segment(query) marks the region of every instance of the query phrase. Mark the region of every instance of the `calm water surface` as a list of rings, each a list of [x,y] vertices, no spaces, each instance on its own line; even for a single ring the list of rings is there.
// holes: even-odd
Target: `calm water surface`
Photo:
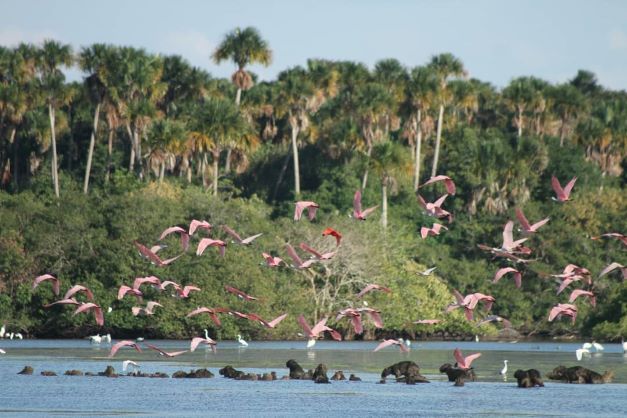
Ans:
[[[532,416],[623,417],[627,408],[627,359],[618,345],[605,345],[605,351],[576,362],[574,351],[581,343],[414,342],[410,353],[402,354],[393,348],[373,353],[376,342],[318,342],[313,350],[306,350],[303,342],[250,342],[249,348],[238,348],[235,342],[221,341],[215,354],[203,348],[173,359],[166,359],[151,351],[140,353],[124,348],[112,359],[108,359],[109,345],[91,346],[86,340],[0,340],[0,347],[8,352],[0,357],[0,414],[7,416],[95,416],[118,415],[147,416],[197,416],[201,415],[276,416],[308,415],[325,416],[378,416],[382,415],[435,416],[481,415],[488,416]],[[290,357],[306,368],[313,368],[319,363],[327,364],[330,372],[342,369],[346,376],[353,372],[362,378],[362,382],[333,382],[328,385],[317,385],[310,381],[236,381],[220,377],[217,370],[227,364],[248,372],[264,373],[273,370],[280,376],[287,374],[285,363]],[[545,381],[545,388],[517,389],[513,373],[517,368],[536,368],[544,375],[559,363],[567,366],[581,365],[600,372],[609,369],[615,372],[615,383],[602,385],[572,385]],[[146,374],[159,371],[171,374],[176,371],[207,367],[217,376],[212,379],[155,379],[122,377],[115,379],[96,377],[60,376],[67,369],[98,372],[111,363],[119,372],[125,359],[136,360]],[[473,363],[480,381],[455,388],[437,370],[442,363],[453,362],[452,351],[456,346],[466,354],[479,351],[484,355]],[[393,383],[378,384],[381,369],[404,359],[419,363],[422,372],[433,383],[411,386]],[[149,341],[165,350],[181,350],[189,348],[189,341]],[[505,383],[498,374],[506,358],[509,362],[509,378]],[[31,376],[16,375],[24,365],[34,366],[35,374]],[[44,370],[56,371],[59,377],[43,377],[38,374]]]

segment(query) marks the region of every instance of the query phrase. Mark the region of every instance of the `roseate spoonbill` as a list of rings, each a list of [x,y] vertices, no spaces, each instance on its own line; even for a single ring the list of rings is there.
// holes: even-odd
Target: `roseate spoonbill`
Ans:
[[[159,303],[154,301],[149,301],[146,306],[147,307],[139,307],[135,306],[131,308],[133,316],[137,316],[141,313],[148,316],[149,315],[153,315],[154,313],[154,308],[158,306],[158,307],[162,307],[164,306]]]
[[[158,277],[154,276],[148,276],[146,277],[139,277],[134,280],[132,288],[137,290],[138,289],[144,284],[148,283],[153,285],[153,286],[157,288],[161,285],[161,281]]]
[[[159,238],[159,242],[165,238],[169,235],[173,233],[180,233],[181,246],[183,251],[187,251],[189,247],[190,236],[185,229],[179,226],[170,227],[163,231]]]
[[[117,295],[117,299],[120,300],[124,297],[127,293],[137,297],[138,301],[139,299],[140,301],[143,294],[140,290],[136,289],[134,289],[126,285],[122,285],[119,289]]]
[[[90,289],[84,286],[80,285],[75,285],[67,291],[64,296],[63,299],[69,299],[77,293],[80,292],[86,293],[85,294],[89,300],[93,301],[94,300],[94,296]]]
[[[447,227],[437,223],[433,223],[433,224],[431,228],[423,227],[422,226],[420,231],[422,239],[426,239],[429,236],[434,236],[439,235],[442,229],[447,230],[449,229]]]
[[[518,220],[521,225],[524,232],[528,234],[537,232],[537,230],[548,222],[550,218],[546,218],[534,224],[530,224],[529,222],[520,208],[516,208],[515,213]]]
[[[448,194],[453,195],[455,195],[456,191],[456,187],[455,184],[451,178],[445,175],[439,175],[437,176],[431,177],[431,178],[420,186],[420,188],[421,188],[427,185],[443,181],[445,185]]]
[[[191,292],[194,291],[200,291],[202,290],[198,287],[193,285],[186,285],[181,289],[180,287],[176,288],[177,294],[178,297],[183,298],[188,298]]]
[[[360,298],[367,293],[374,290],[377,290],[389,293],[391,292],[391,289],[377,284],[368,284],[366,287],[357,294],[357,298]]]
[[[216,348],[217,342],[213,340],[210,338],[195,337],[191,340],[190,347],[190,352],[194,352],[200,343],[205,344],[211,347],[211,349],[214,353],[216,352]]]
[[[125,373],[128,368],[130,365],[133,369],[133,373],[135,373],[141,366],[137,363],[134,361],[130,360],[126,360],[122,362],[122,369]]]
[[[602,237],[615,238],[619,240],[623,243],[623,245],[627,246],[627,235],[622,234],[620,233],[613,232],[609,233],[605,233],[595,237],[591,237],[592,240],[597,240],[601,238]]]
[[[155,351],[159,352],[161,356],[164,356],[170,358],[178,356],[183,354],[187,352],[189,350],[171,352],[167,352],[153,345],[145,343],[146,347]]]
[[[611,272],[616,269],[620,269],[620,270],[622,274],[623,280],[627,280],[627,267],[626,267],[621,264],[617,262],[612,262],[612,263],[605,267],[601,273],[599,274],[599,278]]]
[[[94,303],[83,303],[75,310],[73,315],[89,311],[93,311],[96,322],[100,326],[104,326],[104,319],[103,312],[100,306]]]
[[[221,323],[217,315],[219,313],[225,313],[230,311],[225,308],[215,308],[199,307],[193,311],[186,315],[188,318],[199,314],[207,313],[213,321],[217,326],[221,326]]]
[[[489,247],[489,246],[481,244],[476,244],[480,249],[492,253],[494,256],[494,258],[501,257],[509,259],[517,263],[526,264],[535,260],[524,259],[519,257],[511,252],[505,251],[501,249]]]
[[[504,365],[500,372],[500,374],[503,378],[503,380],[507,380],[508,362],[508,360],[504,360]]]
[[[420,324],[433,325],[438,323],[442,321],[438,319],[421,319],[419,320],[413,321],[414,324]]]
[[[164,244],[158,244],[151,247],[150,246],[150,251],[156,254],[163,249],[168,247],[168,245]]]
[[[502,322],[505,329],[506,328],[510,328],[512,323],[508,320],[504,318],[497,315],[489,315],[477,324],[479,326],[491,322]]]
[[[418,274],[424,276],[428,276],[432,274],[437,268],[438,267],[431,267],[421,272],[418,272]]]
[[[528,238],[524,238],[514,241],[513,238],[513,228],[514,222],[510,220],[505,224],[503,232],[503,242],[501,248],[501,250],[508,252],[513,252],[517,250]]]
[[[438,218],[443,218],[448,217],[448,222],[451,223],[453,218],[451,213],[441,208],[441,206],[446,198],[448,197],[448,194],[445,194],[432,203],[431,202],[427,202],[419,195],[417,195],[417,199],[419,204],[426,211],[427,215]]]
[[[488,311],[490,310],[495,300],[494,297],[480,293],[476,293],[470,294],[464,297],[455,289],[453,289],[453,293],[456,299],[456,303],[451,304],[446,308],[446,312],[449,312],[455,309],[460,307],[464,307],[465,315],[468,321],[473,320],[473,312],[477,305],[480,301],[484,302],[485,310]]]
[[[360,307],[362,308],[357,308],[357,310],[360,314],[365,312],[370,318],[375,326],[375,327],[380,329],[384,327],[383,322],[380,315],[382,311],[367,307]]]
[[[141,256],[149,260],[154,264],[159,267],[163,267],[168,265],[183,255],[181,254],[175,257],[169,259],[163,260],[155,253],[149,249],[139,242],[135,241],[134,243],[138,250]]]
[[[570,304],[563,304],[559,303],[550,310],[548,321],[551,322],[555,319],[564,316],[568,316],[572,318],[572,323],[574,324],[576,319],[577,313],[577,306]]]
[[[558,179],[554,176],[552,176],[551,181],[552,187],[556,195],[557,196],[552,198],[553,200],[561,202],[565,202],[571,200],[570,195],[573,187],[578,177],[573,177],[567,184],[562,190],[562,188],[560,183]]]
[[[239,333],[236,337],[237,341],[241,347],[248,347],[248,343],[242,338],[240,334]]]
[[[311,329],[306,320],[301,313],[297,320],[303,330],[305,336],[309,339],[307,344],[307,348],[311,348],[315,345],[316,341],[321,335],[323,332],[328,331],[334,340],[338,341],[342,340],[341,334],[335,330],[325,325],[329,317],[326,317],[321,320]]]
[[[195,233],[197,229],[203,229],[209,232],[211,231],[212,227],[212,225],[208,222],[203,220],[201,221],[194,219],[190,222],[189,229],[189,234],[190,236],[194,234]]]
[[[514,277],[515,286],[518,288],[522,287],[521,286],[521,281],[522,275],[520,271],[511,267],[507,267],[497,270],[497,271],[492,281],[492,283],[496,283],[506,274],[510,273],[514,273],[513,277]]]
[[[278,257],[274,257],[271,255],[267,253],[263,252],[262,255],[263,256],[267,266],[270,267],[277,267],[281,265],[282,262],[284,265],[288,265],[285,261]]]
[[[332,228],[328,227],[322,232],[322,236],[328,236],[330,235],[336,238],[336,246],[339,246],[342,238],[342,234]]]
[[[377,205],[369,208],[362,211],[361,196],[361,191],[358,189],[355,193],[353,203],[353,218],[360,220],[366,220],[367,216],[379,207]]]
[[[225,249],[227,244],[221,240],[215,240],[208,238],[202,238],[199,243],[195,254],[199,256],[202,255],[206,248],[210,246],[214,246],[219,248],[219,252],[221,257],[225,257]]]
[[[258,322],[267,328],[274,329],[279,323],[285,319],[288,315],[287,313],[281,315],[270,321],[263,320],[259,315],[252,313],[251,314],[247,314],[249,320],[256,321]]]
[[[310,267],[319,260],[314,259],[310,259],[303,262],[294,249],[290,244],[286,244],[286,250],[288,254],[294,262],[293,268],[301,269],[305,269]]]
[[[120,348],[125,347],[131,347],[135,349],[137,351],[141,353],[142,351],[139,345],[135,342],[128,340],[123,340],[114,344],[111,348],[110,353],[108,357],[111,358],[115,355]]]
[[[256,234],[251,236],[244,239],[242,239],[240,235],[235,231],[231,228],[226,225],[222,225],[223,230],[228,234],[236,241],[233,242],[243,245],[249,245],[257,238],[264,234],[262,233]]]
[[[466,370],[470,368],[472,362],[481,356],[481,353],[475,353],[465,357],[462,354],[461,350],[459,348],[455,348],[453,355],[457,362],[457,366],[462,369]]]
[[[337,251],[329,252],[325,253],[321,253],[306,244],[301,242],[299,246],[303,250],[308,252],[312,254],[315,259],[320,260],[328,260],[332,258],[336,255]]]
[[[576,289],[571,292],[569,299],[569,303],[573,303],[579,296],[587,296],[590,303],[594,308],[596,305],[596,298],[593,292],[587,291],[580,289]]]
[[[306,208],[308,212],[308,218],[311,222],[315,218],[316,212],[320,206],[316,203],[312,201],[296,201],[295,204],[294,220],[296,221],[300,220],[302,216],[302,213]]]
[[[181,287],[178,283],[171,281],[166,280],[162,282],[161,283],[157,288],[161,291],[165,291],[167,287],[168,286],[172,286],[175,290],[179,290],[182,288]]]
[[[572,283],[576,281],[582,280],[582,276],[578,275],[573,275],[563,278],[561,283],[558,289],[556,294],[558,295],[563,291]]]
[[[340,310],[336,316],[336,320],[340,320],[344,317],[349,317],[354,328],[355,334],[363,334],[363,326],[361,318],[361,313],[357,309],[353,308],[345,308],[347,309]]]
[[[70,299],[64,299],[50,303],[50,304],[43,305],[44,308],[48,308],[54,305],[60,304],[64,304],[79,305],[82,303],[73,298],[68,298]]]
[[[46,274],[38,276],[34,279],[33,288],[33,290],[37,288],[39,284],[45,281],[51,281],[52,285],[52,289],[55,295],[58,296],[60,291],[60,280],[54,276],[50,274]]]
[[[258,298],[251,296],[240,290],[230,286],[226,285],[224,287],[226,291],[235,295],[239,298],[247,301],[251,301],[258,300]]]
[[[391,345],[398,345],[400,349],[401,352],[405,352],[406,353],[410,351],[409,346],[408,348],[402,339],[394,340],[396,339],[387,339],[383,341],[372,351],[376,352],[382,349]]]

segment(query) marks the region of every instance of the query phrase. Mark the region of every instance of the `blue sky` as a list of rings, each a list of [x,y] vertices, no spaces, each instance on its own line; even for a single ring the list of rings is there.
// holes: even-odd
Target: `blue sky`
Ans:
[[[229,62],[216,66],[208,57],[226,33],[236,27],[255,26],[269,43],[274,54],[274,62],[267,68],[256,66],[250,68],[264,80],[274,79],[281,70],[306,63],[307,58],[322,58],[360,61],[372,67],[377,60],[393,57],[408,67],[425,64],[434,53],[451,52],[463,61],[470,75],[501,87],[517,76],[534,75],[552,82],[563,82],[573,77],[579,68],[595,72],[601,84],[614,89],[627,89],[627,2],[603,0],[598,1],[566,0],[540,1],[455,0],[425,1],[392,0],[244,1],[239,0],[221,1],[109,0],[105,1],[69,0],[0,0],[0,45],[11,46],[21,41],[38,42],[45,38],[53,38],[73,45],[76,49],[97,42],[143,47],[152,52],[180,55],[219,78],[229,76],[235,69]]]

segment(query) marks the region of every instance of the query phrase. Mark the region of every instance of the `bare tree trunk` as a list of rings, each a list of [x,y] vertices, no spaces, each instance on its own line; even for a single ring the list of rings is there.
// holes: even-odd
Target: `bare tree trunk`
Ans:
[[[105,179],[105,183],[109,182],[110,175],[112,162],[112,157],[113,137],[114,133],[113,129],[109,128],[108,141],[108,156],[107,169]]]
[[[161,184],[163,183],[165,168],[165,162],[162,162],[160,165],[159,182]]]
[[[232,147],[228,146],[226,150],[225,173],[230,173],[231,169],[231,165]],[[240,106],[242,89],[238,88],[237,90],[235,102],[236,106],[238,107]]]
[[[421,110],[418,109],[416,117],[417,122],[416,136],[415,156],[414,161],[415,161],[414,174],[414,190],[417,191],[419,187],[420,172],[421,158],[421,144],[422,140],[421,117]]]
[[[135,160],[135,146],[133,133],[132,131],[129,123],[126,124],[127,133],[128,133],[131,146],[130,154],[129,167],[129,172],[133,172],[134,168]]]
[[[441,138],[442,126],[443,120],[444,106],[445,105],[441,104],[439,110],[439,114],[437,126],[436,144],[435,146],[433,162],[431,177],[436,176],[438,163],[440,146]]]
[[[272,201],[275,201],[278,193],[279,188],[282,182],[290,160],[292,156],[292,153],[288,152],[287,153],[284,159],[283,164],[276,183],[275,186],[273,194]]]
[[[292,125],[292,132],[291,138],[293,157],[294,169],[295,189],[295,197],[298,198],[301,192],[300,187],[299,161],[297,142],[297,138],[299,131],[296,126]]]
[[[98,103],[95,112],[91,137],[88,151],[88,155],[85,174],[84,183],[84,189],[83,187],[84,194],[88,194],[89,181],[91,169],[93,154],[95,143],[99,117],[101,103]]]
[[[200,166],[203,189],[206,190],[207,188],[206,171],[207,157],[206,153],[203,153],[203,154]]]
[[[57,157],[56,141],[55,124],[55,110],[51,104],[48,105],[50,123],[51,129],[52,154],[52,172],[53,182],[55,195],[58,199],[60,195],[59,190],[58,172]]]
[[[12,145],[13,151],[13,159],[12,163],[13,175],[13,180],[14,186],[16,193],[18,190],[18,165],[19,153],[18,144],[15,139],[16,135],[16,128],[12,128],[9,141]]]
[[[218,194],[218,185],[219,163],[219,152],[214,152],[213,155],[213,196],[217,196]]]
[[[518,118],[517,122],[518,126],[518,138],[521,138],[522,134],[523,116],[522,111],[523,110],[519,108],[518,111]]]
[[[369,171],[367,166],[366,168],[362,179],[362,191],[366,189],[368,179],[368,175]],[[368,146],[367,153],[366,152],[367,158],[367,164],[369,164],[370,156],[371,158],[372,149],[373,147],[371,142]]]
[[[387,190],[387,180],[385,177],[382,182],[382,211],[381,222],[384,229],[388,228],[387,227],[388,222],[388,211]]]

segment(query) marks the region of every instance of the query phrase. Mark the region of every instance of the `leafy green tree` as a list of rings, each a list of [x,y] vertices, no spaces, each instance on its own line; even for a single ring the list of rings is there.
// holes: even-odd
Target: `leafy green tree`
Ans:
[[[373,150],[370,159],[370,165],[380,180],[381,186],[382,205],[381,206],[382,210],[381,221],[383,228],[386,229],[388,224],[388,190],[397,184],[397,177],[409,171],[409,158],[407,158],[407,154],[400,145],[390,141],[384,141],[373,146]]]

